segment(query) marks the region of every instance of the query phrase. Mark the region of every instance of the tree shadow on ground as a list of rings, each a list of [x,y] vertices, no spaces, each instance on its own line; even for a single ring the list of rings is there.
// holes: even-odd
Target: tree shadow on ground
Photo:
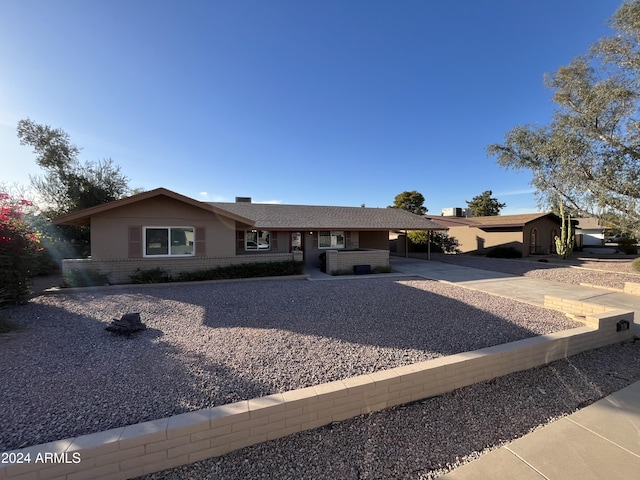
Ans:
[[[112,318],[77,314],[65,307],[33,303],[8,311],[11,319],[24,328],[2,343],[0,351],[0,382],[3,386],[0,407],[3,413],[3,427],[0,431],[0,450],[4,451],[100,431],[177,414],[262,395],[267,387],[195,351],[186,351],[167,342],[163,332],[153,327],[128,337],[111,334],[104,330]]]

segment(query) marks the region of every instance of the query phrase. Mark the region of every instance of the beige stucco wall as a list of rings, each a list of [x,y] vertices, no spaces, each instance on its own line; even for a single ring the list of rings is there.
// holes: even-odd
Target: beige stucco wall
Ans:
[[[484,253],[489,249],[500,246],[512,247],[522,252],[523,256],[528,256],[531,252],[531,235],[534,227],[538,233],[535,253],[549,254],[554,252],[552,237],[553,229],[559,234],[560,226],[550,218],[541,218],[526,225],[522,228],[513,228],[508,231],[484,230],[476,227],[458,226],[450,227],[448,233],[459,241],[462,253]]]
[[[130,226],[196,226],[205,228],[206,256],[235,256],[235,221],[173,199],[160,196],[138,202],[95,215],[91,219],[91,252],[93,260],[103,260],[124,259],[128,258],[128,230]]]
[[[509,246],[521,251],[523,242],[522,231],[509,231],[497,232],[493,231],[489,232],[473,227],[461,226],[459,227],[450,227],[448,234],[456,238],[460,244],[460,250],[464,253],[468,253],[472,252],[483,253],[488,249],[498,246]]]
[[[389,250],[389,233],[386,229],[385,231],[371,231],[353,232],[355,233],[359,233],[359,248],[376,249]]]

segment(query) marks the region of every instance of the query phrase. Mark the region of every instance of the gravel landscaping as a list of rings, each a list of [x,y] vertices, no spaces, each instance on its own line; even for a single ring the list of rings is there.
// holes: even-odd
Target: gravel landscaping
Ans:
[[[27,305],[9,311],[8,317],[25,329],[0,338],[0,380],[5,388],[0,404],[5,415],[0,435],[0,451],[31,445],[389,368],[578,326],[562,314],[478,292],[418,278],[381,278],[316,282],[281,280],[119,288],[36,297]],[[640,379],[640,341],[590,351],[544,366],[463,388],[441,396],[385,410],[239,450],[228,455],[142,477],[146,480],[167,479],[342,478],[346,479],[403,478],[432,479],[593,402]],[[579,259],[579,269],[557,261],[504,260],[470,256],[435,255],[434,260],[573,284],[586,283],[621,289],[625,281],[640,282],[640,276],[630,273],[630,260]],[[138,310],[149,329],[130,339],[109,335],[104,329],[113,318]]]
[[[35,297],[29,304],[9,311],[9,318],[26,328],[0,340],[0,380],[4,390],[0,403],[4,416],[0,439],[0,450],[18,448],[302,387],[580,326],[560,313],[429,280],[383,277],[348,281],[309,282],[301,280],[250,281],[191,285],[168,285],[137,288],[126,287],[89,292]],[[129,312],[139,312],[149,329],[131,338],[113,336],[104,330],[111,320]]]
[[[367,479],[433,479],[562,417],[570,414],[640,379],[640,342],[608,346],[587,352],[551,364],[466,387],[437,397],[381,411],[239,450],[223,456],[145,476],[139,480],[191,480],[302,479],[337,478],[346,480]]]

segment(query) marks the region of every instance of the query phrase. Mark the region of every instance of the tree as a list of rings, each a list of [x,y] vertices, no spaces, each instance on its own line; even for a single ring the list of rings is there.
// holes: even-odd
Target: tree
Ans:
[[[433,251],[438,252],[453,254],[461,252],[459,248],[460,246],[459,241],[454,237],[442,232],[416,231],[408,231],[407,235],[412,244],[419,247],[427,248],[430,242]]]
[[[496,198],[491,197],[492,193],[490,189],[481,194],[473,197],[471,201],[465,201],[470,209],[473,216],[496,216],[500,214],[500,210],[506,206],[506,204],[498,202]]]
[[[48,213],[52,216],[62,215],[121,198],[129,193],[128,178],[122,174],[119,166],[115,165],[111,159],[106,159],[96,162],[81,163],[77,157],[80,152],[79,148],[71,143],[68,134],[60,129],[54,129],[50,126],[38,124],[29,119],[19,121],[17,130],[20,143],[32,147],[36,157],[36,163],[47,172],[44,176],[31,177],[32,185],[49,207]]]
[[[393,205],[386,207],[389,208],[394,208],[406,210],[412,213],[420,215],[423,215],[429,210],[423,206],[425,200],[422,194],[414,190],[415,191],[405,191],[395,196]]]
[[[496,157],[501,166],[518,170],[529,169],[533,174],[532,185],[536,187],[540,205],[551,206],[559,196],[568,208],[581,214],[601,216],[605,212],[614,213],[621,221],[619,228],[640,233],[640,81],[640,0],[631,0],[621,5],[609,22],[618,34],[602,39],[594,44],[586,55],[578,56],[571,63],[544,77],[546,84],[554,90],[553,99],[557,106],[551,122],[547,126],[526,125],[516,127],[506,134],[504,144],[493,144],[488,147],[488,154]]]
[[[32,186],[46,206],[42,213],[48,220],[54,217],[116,200],[129,194],[128,178],[122,174],[119,166],[115,165],[111,159],[106,159],[96,162],[87,162],[81,163],[78,157],[80,149],[70,142],[69,135],[62,130],[38,124],[29,119],[19,121],[17,130],[20,143],[32,147],[36,157],[36,163],[46,171],[44,175],[31,177]],[[89,255],[89,233],[86,227],[63,226],[58,229],[68,238],[79,255],[84,256]]]

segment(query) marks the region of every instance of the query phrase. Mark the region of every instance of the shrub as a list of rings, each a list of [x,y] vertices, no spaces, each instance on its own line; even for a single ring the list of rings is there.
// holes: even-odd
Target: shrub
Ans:
[[[171,277],[166,271],[159,268],[153,268],[155,269],[143,270],[137,269],[135,273],[131,277],[132,283],[137,284],[163,283],[171,281]]]
[[[263,262],[232,265],[210,269],[191,272],[181,272],[175,280],[178,281],[199,281],[223,279],[252,278],[274,276],[296,275],[304,272],[304,262],[284,261],[282,262]]]
[[[487,252],[486,256],[490,258],[522,258],[522,253],[513,247],[495,247]]]
[[[39,240],[34,231],[29,228],[23,220],[25,208],[32,205],[28,200],[12,201],[7,193],[0,193],[0,287],[3,291],[3,295],[0,301],[0,305],[19,304],[25,302],[30,291],[29,280],[34,274],[37,263],[36,259],[41,248]]]
[[[632,261],[632,267],[635,271],[640,272],[640,256]]]
[[[619,250],[626,254],[636,254],[637,252],[637,246],[635,240],[625,238],[625,239],[620,240],[618,244],[618,250]]]
[[[76,287],[99,286],[109,284],[108,275],[94,270],[86,269],[72,269],[64,274],[62,283],[63,287]]]
[[[447,235],[449,234],[438,232],[433,232],[431,235],[431,249],[433,252],[444,253],[461,253],[458,240],[454,237]],[[428,251],[429,235],[428,231],[409,231],[407,235],[413,246],[415,252]]]

